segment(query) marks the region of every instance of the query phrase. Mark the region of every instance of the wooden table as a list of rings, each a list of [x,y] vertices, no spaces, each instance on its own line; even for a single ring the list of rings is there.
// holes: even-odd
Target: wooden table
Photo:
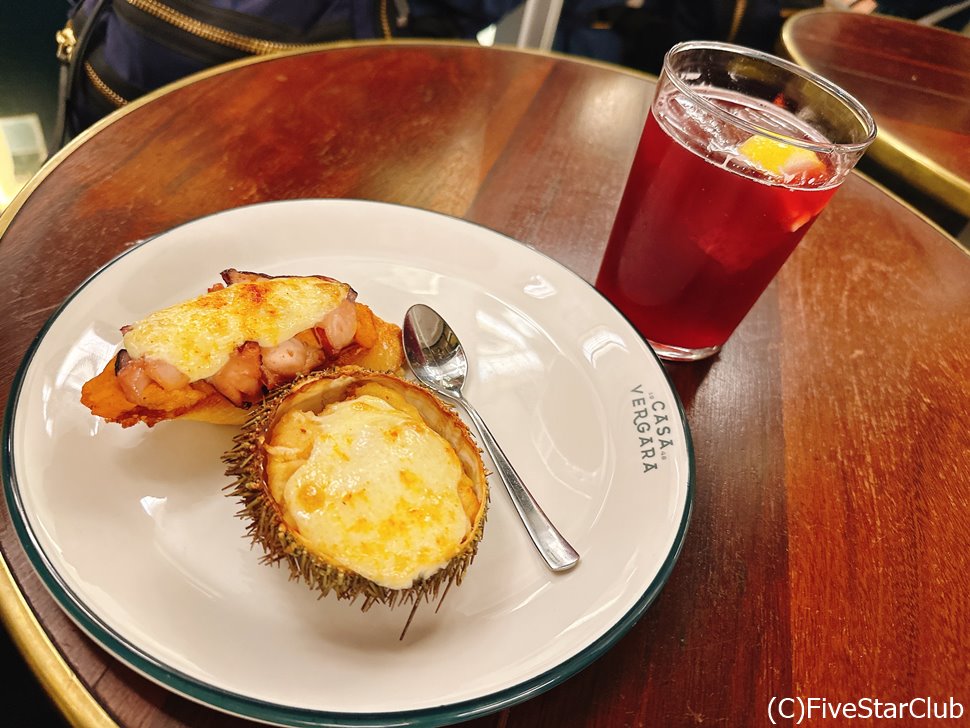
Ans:
[[[928,696],[960,700],[970,711],[970,602],[966,598],[970,560],[970,421],[970,259],[951,238],[858,174],[853,174],[717,359],[668,367],[692,428],[697,467],[696,498],[685,546],[669,582],[645,615],[607,654],[563,684],[511,708],[472,720],[473,726],[765,725],[771,697],[901,701]],[[345,46],[232,66],[131,107],[65,148],[0,218],[0,391],[4,407],[19,360],[54,308],[86,277],[130,243],[207,213],[267,199],[345,197],[392,201],[469,219],[536,246],[591,281],[595,275],[652,92],[652,78],[601,65],[552,55],[454,44]],[[245,723],[183,699],[133,673],[80,632],[52,600],[31,568],[5,509],[0,514],[0,543],[8,572],[0,581],[3,618],[59,706],[77,725],[234,726]]]
[[[782,27],[781,46],[795,61],[835,82],[860,99],[877,121],[878,137],[867,154],[895,175],[966,217],[970,217],[970,36],[893,17],[816,9],[792,15]]]

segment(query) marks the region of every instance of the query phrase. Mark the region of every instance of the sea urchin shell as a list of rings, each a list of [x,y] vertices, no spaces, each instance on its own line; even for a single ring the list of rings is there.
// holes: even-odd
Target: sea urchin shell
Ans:
[[[453,583],[459,584],[476,553],[483,530],[488,500],[488,484],[480,452],[463,421],[428,389],[395,376],[350,366],[309,375],[272,392],[253,412],[224,459],[235,482],[226,489],[243,504],[239,516],[248,521],[248,535],[264,549],[263,563],[286,562],[292,578],[302,581],[325,596],[333,592],[340,600],[362,600],[363,611],[378,603],[393,607],[401,603],[431,600]]]

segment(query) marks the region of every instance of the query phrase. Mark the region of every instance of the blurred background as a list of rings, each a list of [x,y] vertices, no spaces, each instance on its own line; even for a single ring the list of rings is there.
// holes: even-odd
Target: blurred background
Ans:
[[[65,22],[67,4],[65,0],[38,0],[14,11],[12,0],[5,0],[0,15],[0,210],[4,207],[13,193],[40,165],[47,156],[47,136],[53,128],[57,103],[59,64],[55,56],[54,34]]]

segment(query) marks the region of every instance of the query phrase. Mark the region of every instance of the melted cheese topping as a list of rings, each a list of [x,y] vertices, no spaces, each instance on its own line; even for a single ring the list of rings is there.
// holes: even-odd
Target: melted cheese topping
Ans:
[[[416,411],[404,411],[375,396],[361,393],[357,398],[328,405],[320,414],[297,410],[286,413],[276,425],[269,447],[268,473],[271,492],[282,506],[286,519],[313,551],[383,586],[398,589],[410,587],[416,579],[432,575],[453,559],[471,526],[458,493],[463,474],[459,458],[450,444],[423,421]]]
[[[312,277],[289,277],[237,283],[158,311],[132,326],[123,338],[123,346],[133,358],[142,357],[160,359],[174,366],[193,382],[216,374],[238,347],[248,341],[255,341],[264,347],[274,346],[315,325],[346,298],[350,290],[348,285]]]

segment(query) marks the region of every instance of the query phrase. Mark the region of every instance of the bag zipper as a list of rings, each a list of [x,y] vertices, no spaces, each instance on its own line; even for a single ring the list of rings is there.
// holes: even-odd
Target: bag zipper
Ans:
[[[189,34],[213,43],[255,55],[261,55],[286,50],[291,50],[311,47],[314,44],[300,43],[291,43],[265,40],[241,34],[192,18],[157,0],[123,0],[129,5]]]
[[[380,0],[379,5],[379,17],[381,34],[385,40],[391,39],[392,35],[389,18],[389,8],[388,6],[389,0]]]
[[[747,0],[736,0],[731,26],[727,38],[727,42],[733,42],[737,36],[747,8]]]
[[[127,105],[129,101],[113,90],[98,74],[90,62],[85,61],[83,65],[86,76],[96,90],[117,108]]]
[[[394,37],[391,25],[391,15],[389,6],[390,0],[379,0],[378,6],[379,10],[379,30],[384,40],[390,40]],[[408,25],[410,14],[410,9],[407,0],[393,0],[395,7],[395,25],[400,29],[405,29]]]

